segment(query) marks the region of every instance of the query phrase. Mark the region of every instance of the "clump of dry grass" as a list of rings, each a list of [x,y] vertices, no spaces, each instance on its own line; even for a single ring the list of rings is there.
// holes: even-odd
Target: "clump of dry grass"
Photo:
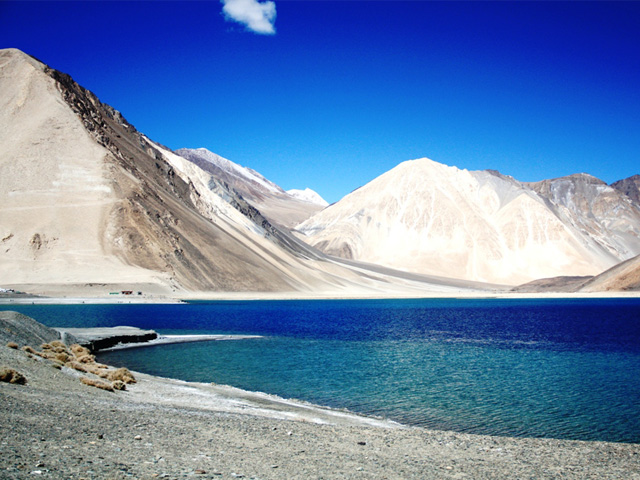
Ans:
[[[131,384],[136,383],[136,380],[132,373],[125,367],[121,367],[114,371],[110,371],[107,378],[111,381],[116,381],[120,380],[126,384]]]
[[[6,346],[9,348],[16,349],[20,348],[19,347],[17,343],[13,342],[8,342]]]
[[[115,391],[116,390],[122,391],[126,390],[126,385],[123,381],[119,380],[117,380],[113,382],[112,385]]]
[[[85,355],[76,356],[77,361],[78,361],[82,363],[89,364],[95,363],[95,356],[93,355],[89,355],[85,354]]]
[[[70,348],[71,352],[77,357],[79,357],[85,355],[89,355],[92,353],[87,348],[82,346],[78,344],[72,344]]]
[[[65,365],[66,367],[85,373],[90,373],[87,366],[74,360],[69,360]]]
[[[78,344],[67,347],[60,341],[54,341],[50,343],[41,344],[42,352],[39,352],[29,346],[22,347],[28,356],[37,355],[51,361],[53,366],[57,368],[65,366],[83,373],[94,375],[108,381],[85,377],[81,377],[81,380],[84,384],[112,392],[116,390],[126,390],[126,385],[136,383],[136,379],[128,369],[123,367],[111,371],[107,365],[96,363],[95,356],[91,354],[90,350]]]
[[[86,368],[88,372],[93,374],[101,378],[103,378],[107,379],[109,374],[109,372],[99,368],[97,366],[93,365],[88,365]]]
[[[0,369],[0,381],[5,383],[18,384],[23,385],[27,383],[26,377],[20,373],[10,367],[2,366]]]
[[[54,359],[59,362],[63,364],[64,364],[69,361],[70,357],[68,353],[64,352],[59,352],[58,354],[57,352]]]
[[[114,389],[113,385],[100,380],[93,379],[85,377],[81,377],[80,380],[83,384],[95,387],[104,390],[112,392],[114,391]]]

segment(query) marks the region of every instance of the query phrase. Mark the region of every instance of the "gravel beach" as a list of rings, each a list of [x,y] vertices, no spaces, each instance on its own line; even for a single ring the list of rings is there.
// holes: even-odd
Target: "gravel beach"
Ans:
[[[26,377],[26,385],[0,383],[0,478],[37,478],[94,479],[149,478],[348,479],[462,478],[475,479],[501,478],[640,479],[640,445],[593,442],[482,436],[405,427],[397,424],[220,385],[191,383],[155,377],[134,372],[137,382],[122,391],[109,392],[82,383],[79,378],[93,376],[65,367],[55,367],[54,362],[6,346],[7,335],[0,335],[0,365],[14,369]]]

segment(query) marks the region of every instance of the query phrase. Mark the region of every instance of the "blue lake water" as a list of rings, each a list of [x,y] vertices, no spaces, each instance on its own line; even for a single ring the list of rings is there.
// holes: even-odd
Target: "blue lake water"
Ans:
[[[264,335],[261,339],[169,345],[111,352],[100,355],[100,361],[158,375],[193,381],[221,383],[387,418],[412,425],[484,434],[630,442],[640,442],[640,299],[519,300],[515,299],[485,300],[430,299],[424,300],[244,301],[206,302],[177,305],[110,305],[4,306],[0,308],[18,310],[50,326],[78,327],[130,325],[166,333],[220,333]]]

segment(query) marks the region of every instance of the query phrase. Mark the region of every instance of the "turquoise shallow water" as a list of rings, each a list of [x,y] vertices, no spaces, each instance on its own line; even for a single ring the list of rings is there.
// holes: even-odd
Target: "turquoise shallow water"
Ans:
[[[247,333],[264,335],[263,339],[185,344],[127,350],[102,354],[101,360],[158,375],[197,381],[222,383],[388,418],[414,425],[486,434],[640,442],[640,300],[429,300],[217,302],[182,305],[133,305],[23,306],[19,310],[47,324],[59,326],[130,325],[156,329],[163,333]]]

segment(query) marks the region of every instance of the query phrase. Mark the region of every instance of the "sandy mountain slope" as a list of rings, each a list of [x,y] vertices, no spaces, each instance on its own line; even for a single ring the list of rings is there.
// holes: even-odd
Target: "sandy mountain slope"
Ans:
[[[596,276],[580,277],[568,277],[564,276],[551,278],[540,279],[516,287],[511,290],[514,292],[525,293],[542,293],[557,292],[574,293],[579,292],[586,293],[603,292],[640,291],[640,255],[620,263],[600,274]]]
[[[197,292],[296,292],[336,295],[413,295],[427,291],[458,291],[466,286],[444,284],[440,278],[429,284],[428,280],[338,263],[280,230],[225,182],[143,136],[118,113],[65,75],[14,49],[0,50],[0,280],[5,287],[31,286],[34,293],[67,292],[78,295],[120,289],[180,295]]]
[[[424,159],[404,162],[299,225],[296,230],[305,241],[327,253],[408,271],[486,282],[520,284],[539,278],[567,275],[581,276],[597,274],[621,261],[619,253],[606,248],[570,222],[564,222],[541,196],[515,180],[490,171],[471,172]]]
[[[578,291],[583,292],[620,291],[640,291],[640,256],[636,256],[615,266],[590,280],[583,285]]]
[[[273,224],[290,229],[319,211],[325,206],[320,203],[315,203],[286,192],[280,187],[252,169],[241,166],[204,148],[192,149],[183,148],[175,151],[178,155],[182,156],[214,176],[233,190],[237,192],[248,202],[262,213]]]
[[[587,235],[618,259],[625,260],[640,254],[640,205],[635,205],[628,196],[602,181],[588,174],[576,174],[570,176],[528,184],[536,192],[551,202],[551,207],[564,222],[570,224]]]
[[[262,230],[238,211],[233,220],[224,217],[215,223],[202,216],[191,201],[192,189],[144,138],[115,111],[73,82],[69,77],[48,68],[17,50],[5,50],[0,53],[0,89],[2,93],[0,113],[0,169],[1,227],[0,275],[4,284],[61,283],[85,284],[94,282],[131,285],[159,284],[167,288],[194,290],[245,290],[272,291],[293,289],[299,282],[287,277],[287,272],[261,248],[257,239],[246,240],[248,231],[260,239],[264,238]]]

